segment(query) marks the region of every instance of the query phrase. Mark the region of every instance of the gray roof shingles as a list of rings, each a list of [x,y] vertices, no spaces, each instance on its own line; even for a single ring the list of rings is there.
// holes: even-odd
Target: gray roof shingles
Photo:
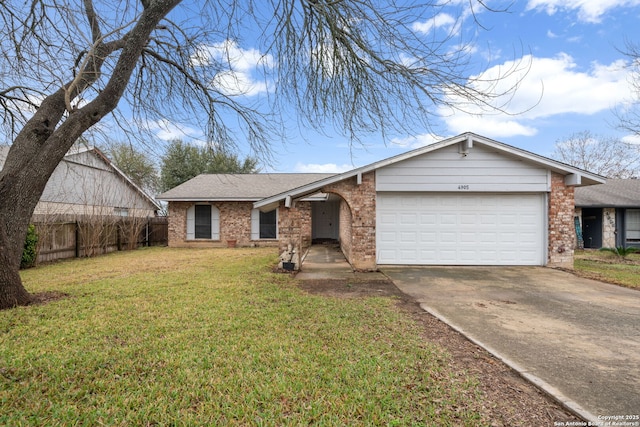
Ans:
[[[335,175],[333,174],[309,173],[262,173],[258,174],[202,174],[158,196],[158,200],[175,201],[197,201],[236,200],[255,201]]]
[[[640,207],[640,179],[608,179],[605,184],[595,185],[575,188],[575,205],[578,207],[614,207],[625,208]]]

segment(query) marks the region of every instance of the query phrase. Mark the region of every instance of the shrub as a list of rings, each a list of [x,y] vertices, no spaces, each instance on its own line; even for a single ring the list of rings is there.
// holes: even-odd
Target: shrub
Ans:
[[[606,251],[611,252],[623,258],[625,258],[630,254],[638,252],[637,248],[631,247],[623,248],[625,247],[616,247],[612,248],[603,248],[599,249],[602,251]]]
[[[38,235],[34,225],[30,224],[28,229],[23,251],[21,261],[21,268],[27,268],[35,266],[37,255],[37,251]]]

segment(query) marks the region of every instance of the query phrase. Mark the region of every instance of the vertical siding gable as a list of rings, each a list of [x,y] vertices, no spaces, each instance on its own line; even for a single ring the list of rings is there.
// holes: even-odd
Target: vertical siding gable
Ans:
[[[54,171],[47,184],[40,201],[46,202],[75,205],[100,207],[101,211],[97,214],[113,214],[113,208],[146,209],[156,210],[154,206],[144,197],[127,183],[110,167],[90,153],[82,153],[74,156],[73,161],[62,161]],[[88,160],[89,166],[78,162]]]
[[[440,191],[523,192],[546,192],[549,188],[549,174],[547,169],[510,155],[477,144],[469,150],[466,156],[459,152],[458,144],[455,144],[381,168],[376,171],[376,191]]]

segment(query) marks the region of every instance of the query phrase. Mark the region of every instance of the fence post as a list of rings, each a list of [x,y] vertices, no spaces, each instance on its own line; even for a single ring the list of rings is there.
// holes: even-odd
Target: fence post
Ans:
[[[117,251],[122,251],[121,232],[122,227],[124,223],[124,219],[119,219],[116,223],[116,228],[115,226],[116,232],[116,243]]]
[[[79,246],[79,234],[80,236],[79,229],[79,225],[77,219],[75,222],[75,257],[78,258],[80,249]]]
[[[148,247],[150,246],[150,240],[149,242],[150,236],[149,230],[150,228],[150,219],[148,216],[147,219],[145,230],[145,246]]]

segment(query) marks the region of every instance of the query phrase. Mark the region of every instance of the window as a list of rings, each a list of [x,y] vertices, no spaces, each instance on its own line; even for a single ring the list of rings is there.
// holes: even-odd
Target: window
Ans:
[[[260,239],[275,239],[277,236],[276,210],[268,212],[260,212]]]
[[[195,205],[195,239],[211,239],[211,205]]]
[[[129,215],[129,209],[127,208],[121,208],[117,207],[115,208],[114,209],[114,215],[124,217],[128,217]]]
[[[252,236],[252,240],[267,239],[277,239],[278,234],[277,223],[278,216],[277,213],[277,209],[267,212],[262,212],[257,209],[253,209],[251,214]]]
[[[640,209],[627,209],[625,221],[626,225],[626,238],[627,242],[632,243],[640,243]]]
[[[215,206],[208,204],[203,204],[201,205],[192,205],[187,211],[187,240],[201,239],[214,240],[219,240],[219,211]]]

